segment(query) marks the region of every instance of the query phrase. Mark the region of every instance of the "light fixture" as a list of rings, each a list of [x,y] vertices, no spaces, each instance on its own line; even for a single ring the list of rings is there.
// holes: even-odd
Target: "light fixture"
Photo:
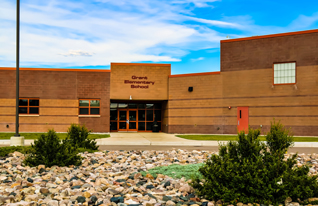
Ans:
[[[228,109],[231,109],[231,106],[229,106]]]
[[[132,100],[132,96],[130,94],[130,100]]]

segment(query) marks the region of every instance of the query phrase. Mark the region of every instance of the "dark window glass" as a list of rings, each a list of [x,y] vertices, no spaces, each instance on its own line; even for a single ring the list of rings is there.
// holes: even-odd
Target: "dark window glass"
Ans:
[[[79,110],[81,116],[81,114],[87,115],[85,114],[89,114],[89,109],[87,108],[80,108],[80,112]]]
[[[87,106],[88,108],[89,104],[89,100],[79,100],[79,106]]]
[[[110,122],[110,130],[117,130],[117,122]]]
[[[129,105],[128,103],[128,108],[137,108],[137,104],[130,103]]]
[[[146,110],[147,114],[147,119],[146,117],[147,121],[153,121],[153,110]]]
[[[161,104],[159,103],[155,104],[154,103],[154,108],[157,109],[161,109]]]
[[[117,109],[111,109],[110,112],[110,120],[117,120]]]
[[[90,100],[90,107],[99,107],[100,105],[100,101],[98,100]]]
[[[110,104],[110,108],[116,109],[115,108],[117,109],[118,104],[116,103],[112,103]]]
[[[126,122],[119,122],[119,129],[126,129]]]
[[[153,109],[154,105],[155,104],[146,104],[146,108],[149,109]]]
[[[29,102],[29,106],[39,106],[39,100],[34,100],[30,99]]]
[[[27,107],[19,107],[19,114],[27,114]]]
[[[138,108],[141,109],[142,109],[146,108],[146,104],[138,104]]]
[[[127,120],[127,112],[125,111],[119,111],[119,120]]]
[[[145,130],[145,122],[138,122],[138,130],[143,131],[141,130]]]
[[[98,108],[90,108],[90,113],[91,115],[95,115],[100,114],[100,109]]]
[[[129,125],[129,129],[136,129],[136,122],[130,122]]]
[[[128,106],[128,104],[124,103],[119,103],[118,106],[119,109],[123,108],[127,108]]]
[[[136,116],[137,118],[136,112],[138,111],[129,111],[129,120],[132,121],[136,121]]]
[[[161,121],[161,110],[155,110],[155,120],[157,121]]]
[[[19,99],[19,106],[28,106],[28,99]]]
[[[160,132],[161,130],[161,122],[157,122],[157,123],[159,130]]]
[[[37,107],[30,107],[29,110],[29,114],[39,114],[39,108]]]
[[[147,131],[152,130],[153,122],[147,122],[146,125],[147,128],[146,129]]]
[[[145,121],[145,110],[138,110],[138,121]]]

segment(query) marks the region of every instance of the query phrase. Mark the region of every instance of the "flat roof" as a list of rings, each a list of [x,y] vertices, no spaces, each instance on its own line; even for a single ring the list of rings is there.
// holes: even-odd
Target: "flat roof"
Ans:
[[[111,72],[110,70],[102,69],[70,69],[72,68],[68,69],[50,68],[27,68],[21,67],[23,68],[19,68],[19,70],[26,71],[64,71],[81,72]],[[16,67],[0,67],[0,70],[16,70]]]
[[[220,74],[219,70],[218,72],[209,72],[197,73],[181,74],[169,75],[169,78],[180,77],[196,76],[207,75],[215,75]]]
[[[300,34],[317,33],[318,31],[318,29],[313,29],[315,30],[309,30],[293,32],[284,33],[274,34],[258,36],[256,36],[241,38],[231,39],[221,40],[221,43],[232,42],[241,41],[250,40],[259,39],[268,38],[284,36],[296,35]]]
[[[155,63],[111,63],[111,65],[116,65],[131,66],[167,66],[171,67],[171,64],[167,64]]]

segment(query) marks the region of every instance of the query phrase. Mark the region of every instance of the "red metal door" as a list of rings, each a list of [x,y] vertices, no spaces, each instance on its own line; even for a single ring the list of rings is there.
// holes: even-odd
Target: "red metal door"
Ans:
[[[245,131],[246,134],[248,132],[249,118],[249,107],[237,107],[237,128],[239,132],[241,131]]]

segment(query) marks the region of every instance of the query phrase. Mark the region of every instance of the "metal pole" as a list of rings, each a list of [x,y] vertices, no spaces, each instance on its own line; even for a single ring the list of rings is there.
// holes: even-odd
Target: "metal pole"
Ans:
[[[17,0],[17,16],[16,33],[16,134],[13,136],[18,137],[20,136],[19,131],[19,42],[20,24],[20,0]]]

